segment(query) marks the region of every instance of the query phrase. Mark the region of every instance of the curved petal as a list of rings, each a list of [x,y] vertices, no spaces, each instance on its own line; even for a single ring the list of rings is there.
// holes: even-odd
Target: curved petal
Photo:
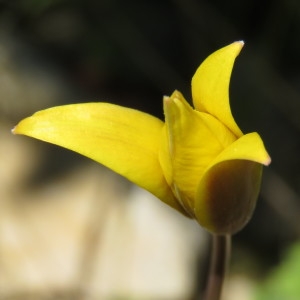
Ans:
[[[253,161],[243,160],[230,160],[223,161],[215,165],[206,172],[199,185],[195,201],[195,212],[196,218],[200,225],[212,233],[217,234],[233,234],[241,230],[248,222],[251,218],[255,208],[260,188],[262,171],[262,165]]]
[[[184,213],[174,196],[163,175],[158,159],[159,138],[163,127],[163,122],[152,116],[135,110],[115,105],[104,103],[88,103],[84,104],[79,104],[60,106],[44,110],[36,113],[32,116],[23,120],[14,128],[13,132],[17,134],[22,134],[64,147],[86,156],[108,167],[118,173],[124,176],[133,182],[149,191],[166,203]]]
[[[210,231],[217,234],[232,234],[242,229],[251,217],[254,210],[261,182],[262,165],[268,165],[271,161],[260,137],[257,133],[251,133],[243,136],[229,146],[213,160],[206,170],[199,183],[195,199],[195,207],[194,207],[196,218],[201,225]]]
[[[164,109],[166,120],[166,133],[163,138],[168,141],[162,142],[162,149],[160,151],[160,162],[166,178],[174,193],[181,203],[184,208],[192,214],[192,210],[194,198],[199,181],[208,165],[229,145],[235,140],[235,136],[219,121],[210,115],[193,110],[178,91],[175,91],[171,97],[165,97],[164,102]]]
[[[211,54],[200,66],[197,70],[192,79],[192,95],[195,108],[199,111],[206,112],[214,116],[224,124],[239,138],[242,134],[242,133],[234,119],[231,112],[229,100],[229,86],[232,69],[235,59],[243,47],[244,42],[240,41],[231,44]]]
[[[262,140],[258,133],[255,132],[244,135],[240,138],[231,144],[219,155],[214,159],[208,168],[208,170],[211,166],[223,161],[232,160],[236,159],[247,160],[259,163],[268,166],[271,162],[271,158],[266,150]]]

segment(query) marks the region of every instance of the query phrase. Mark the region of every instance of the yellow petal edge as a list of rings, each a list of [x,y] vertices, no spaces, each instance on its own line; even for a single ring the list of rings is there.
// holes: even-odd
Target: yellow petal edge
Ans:
[[[195,108],[199,111],[206,112],[214,116],[224,124],[238,137],[242,136],[242,132],[236,123],[232,115],[229,100],[229,87],[232,70],[234,62],[243,47],[244,43],[243,41],[238,41],[220,49],[206,58],[196,71],[192,79],[192,95]]]
[[[26,135],[38,139],[61,146],[79,153],[92,159],[102,164],[111,169],[152,193],[166,203],[184,214],[187,214],[178,203],[165,179],[158,160],[159,137],[161,134],[164,123],[160,120],[148,114],[132,109],[106,103],[86,103],[84,104],[75,104],[55,107],[40,111],[29,117],[23,120],[13,129],[13,133]]]
[[[242,229],[250,219],[254,210],[260,188],[262,169],[262,165],[270,165],[271,159],[267,152],[259,135],[254,132],[243,136],[228,147],[209,165],[200,181],[196,194],[194,207],[196,218],[201,225],[211,232],[219,234],[232,234]]]

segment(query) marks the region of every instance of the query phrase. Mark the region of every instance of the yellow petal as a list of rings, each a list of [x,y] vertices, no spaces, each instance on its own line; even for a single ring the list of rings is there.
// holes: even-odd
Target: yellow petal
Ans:
[[[212,161],[205,172],[199,184],[195,199],[195,212],[196,218],[201,225],[210,231],[217,234],[232,234],[242,229],[251,217],[254,210],[260,187],[262,167],[263,164],[268,165],[271,161],[260,137],[257,133],[251,133],[243,136],[229,146]]]
[[[237,137],[241,137],[242,133],[234,119],[231,112],[229,100],[229,86],[232,69],[235,59],[242,48],[244,43],[240,41],[231,44],[213,53],[203,62],[197,70],[192,79],[192,95],[195,108],[199,111],[206,112],[214,116],[227,126]]]
[[[217,157],[214,160],[208,168],[212,167],[211,166],[223,161],[228,160],[238,159],[247,160],[253,161],[268,166],[271,162],[271,158],[266,150],[262,140],[258,133],[255,132],[244,135],[240,138],[231,144]]]
[[[51,108],[36,113],[32,116],[21,121],[14,129],[14,133],[26,135],[64,147],[86,156],[108,167],[118,173],[124,176],[133,182],[149,191],[166,203],[184,213],[174,196],[163,175],[158,159],[159,138],[161,134],[163,126],[163,122],[156,118],[147,114],[131,109],[115,105],[104,103],[88,103],[82,104],[69,105]]]
[[[182,205],[192,215],[193,213],[193,203],[197,187],[202,176],[208,165],[229,145],[235,140],[235,136],[219,121],[212,116],[205,113],[201,113],[195,110],[188,104],[180,93],[176,91],[171,97],[165,97],[164,102],[164,108],[166,120],[166,133],[163,138],[168,140],[162,143],[163,148],[160,152],[160,162],[169,184]]]

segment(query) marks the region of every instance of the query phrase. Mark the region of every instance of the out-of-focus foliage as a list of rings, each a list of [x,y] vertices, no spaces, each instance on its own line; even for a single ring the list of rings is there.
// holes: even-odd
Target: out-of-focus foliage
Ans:
[[[300,297],[300,243],[296,243],[290,247],[284,256],[282,261],[280,265],[273,270],[270,274],[265,283],[262,284],[257,295],[256,300],[298,300]]]

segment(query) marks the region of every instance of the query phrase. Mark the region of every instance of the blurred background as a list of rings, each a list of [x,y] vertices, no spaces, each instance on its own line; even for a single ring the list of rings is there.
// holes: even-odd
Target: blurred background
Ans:
[[[0,299],[115,299],[164,300],[201,299],[209,255],[210,236],[196,224],[175,212],[147,193],[100,165],[69,151],[21,136],[13,136],[9,131],[21,119],[38,110],[61,104],[97,101],[105,101],[138,109],[163,118],[162,97],[178,89],[191,101],[190,80],[197,67],[212,52],[236,40],[244,40],[246,44],[234,67],[230,90],[233,115],[244,132],[259,131],[272,158],[272,165],[265,169],[261,194],[254,216],[246,228],[233,237],[231,266],[224,292],[224,300],[300,299],[300,138],[300,2],[292,0],[263,1],[171,0],[167,1],[123,0],[13,0],[0,2]]]

